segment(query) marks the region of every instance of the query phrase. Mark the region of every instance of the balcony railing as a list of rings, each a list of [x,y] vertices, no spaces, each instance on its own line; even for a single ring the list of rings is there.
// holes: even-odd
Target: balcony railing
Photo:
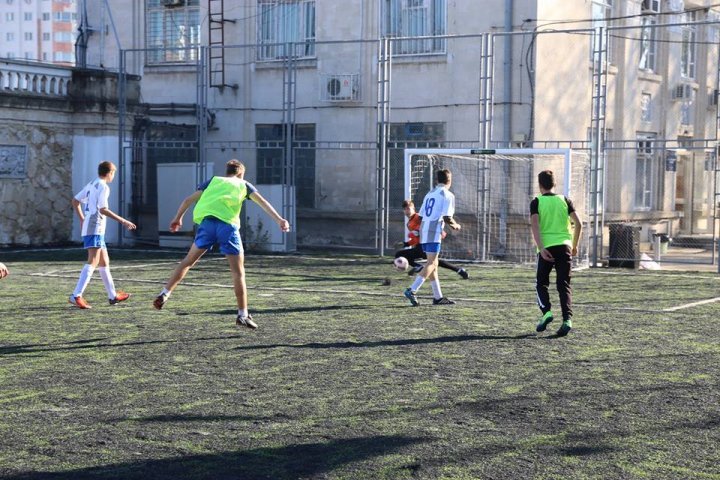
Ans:
[[[68,86],[71,80],[72,74],[72,68],[19,60],[0,59],[0,93],[16,93],[58,97],[68,95]]]

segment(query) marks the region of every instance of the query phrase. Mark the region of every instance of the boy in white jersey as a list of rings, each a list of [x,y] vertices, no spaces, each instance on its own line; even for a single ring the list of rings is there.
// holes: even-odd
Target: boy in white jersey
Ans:
[[[112,162],[104,161],[98,165],[98,178],[86,185],[72,200],[72,205],[81,222],[81,234],[83,239],[84,247],[88,252],[88,261],[82,270],[77,284],[73,293],[68,299],[71,304],[82,309],[92,308],[82,296],[92,276],[95,269],[99,264],[99,271],[107,292],[110,306],[129,299],[130,294],[115,290],[114,282],[110,272],[109,257],[104,238],[107,216],[119,222],[129,230],[135,230],[135,224],[112,212],[108,204],[110,190],[108,184],[113,181],[116,171],[116,167]]]
[[[455,207],[455,197],[449,190],[452,183],[452,174],[447,168],[437,172],[437,186],[425,196],[421,207],[418,213],[422,218],[420,229],[420,241],[427,258],[427,264],[417,275],[412,285],[403,292],[405,296],[413,306],[420,305],[415,295],[426,279],[430,279],[433,292],[433,305],[450,305],[456,303],[442,295],[437,271],[441,241],[445,222],[452,230],[460,230],[461,226],[453,218]]]

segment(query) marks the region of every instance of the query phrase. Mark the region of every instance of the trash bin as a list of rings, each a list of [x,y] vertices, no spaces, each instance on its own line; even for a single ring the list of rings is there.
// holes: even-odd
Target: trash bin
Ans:
[[[609,267],[631,268],[638,269],[640,261],[640,234],[641,226],[633,224],[609,224]]]
[[[653,234],[653,236],[656,240],[654,244],[659,246],[658,251],[661,254],[667,254],[670,241],[669,235],[662,233],[659,234]]]

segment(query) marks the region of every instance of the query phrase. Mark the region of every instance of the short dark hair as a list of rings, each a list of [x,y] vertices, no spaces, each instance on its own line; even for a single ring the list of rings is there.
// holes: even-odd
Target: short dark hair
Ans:
[[[110,173],[111,171],[115,169],[115,165],[112,162],[108,161],[102,161],[98,166],[98,176],[103,177]]]
[[[236,159],[232,159],[226,163],[226,175],[237,175],[245,171],[245,167],[243,163]]]
[[[554,174],[551,170],[543,170],[538,175],[538,181],[540,186],[547,190],[550,190],[556,186]]]
[[[437,172],[437,182],[441,184],[447,184],[449,181],[452,175],[449,169],[442,169]]]
[[[408,199],[403,201],[402,206],[403,209],[410,207],[414,207],[414,202],[411,200]]]

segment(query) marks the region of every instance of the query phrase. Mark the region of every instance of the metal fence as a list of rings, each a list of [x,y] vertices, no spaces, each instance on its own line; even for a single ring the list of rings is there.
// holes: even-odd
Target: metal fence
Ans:
[[[158,164],[195,162],[193,182],[199,183],[211,174],[221,174],[224,162],[236,156],[248,164],[248,179],[261,186],[280,186],[279,207],[296,227],[292,235],[275,240],[280,247],[347,247],[384,252],[402,236],[403,154],[405,148],[476,148],[481,147],[573,148],[590,154],[591,197],[588,212],[590,262],[636,266],[643,258],[654,261],[711,263],[715,262],[720,198],[716,154],[718,123],[718,50],[716,22],[694,22],[696,38],[686,36],[688,24],[642,24],[623,27],[503,33],[330,42],[313,41],[312,49],[294,43],[200,47],[194,63],[150,65],[147,59],[160,57],[155,50],[122,50],[120,56],[120,146],[122,158],[121,182],[132,182],[132,198],[123,198],[122,207],[139,219],[141,241],[156,242],[162,228],[150,205]],[[142,95],[151,106],[142,121],[126,116],[127,74],[142,75]],[[695,38],[691,57],[686,38]]]

